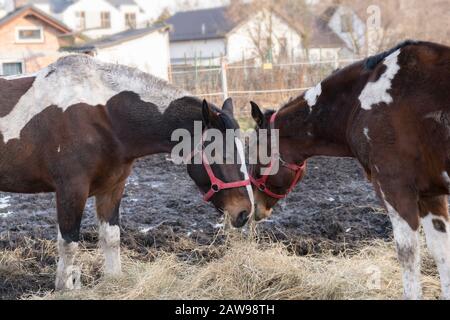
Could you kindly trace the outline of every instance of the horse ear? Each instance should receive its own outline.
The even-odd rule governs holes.
[[[234,108],[232,98],[228,98],[224,103],[222,109],[223,111],[232,117],[233,117],[234,112]]]
[[[210,126],[211,122],[211,118],[212,112],[209,106],[207,101],[204,98],[202,106],[202,111],[203,121],[206,127]]]
[[[251,109],[251,114],[257,125],[257,126],[261,128],[262,127],[265,125],[265,118],[260,108],[255,102],[251,101],[250,103],[251,105],[252,111]]]

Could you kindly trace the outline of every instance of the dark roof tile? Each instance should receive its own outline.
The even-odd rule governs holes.
[[[166,21],[169,24],[173,26],[170,36],[171,41],[207,40],[206,39],[222,38],[237,25],[227,17],[227,7],[218,7],[216,8],[212,8],[199,10],[179,12],[177,13]]]

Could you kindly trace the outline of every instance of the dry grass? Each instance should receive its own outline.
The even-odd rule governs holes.
[[[133,251],[126,250],[122,252],[124,275],[116,279],[103,279],[99,277],[102,259],[97,250],[81,250],[78,259],[82,265],[84,289],[67,293],[39,292],[22,297],[30,299],[399,299],[402,295],[400,270],[392,243],[380,241],[374,242],[356,251],[349,251],[336,255],[329,253],[299,257],[291,254],[287,247],[277,244],[258,244],[253,241],[237,239],[229,241],[221,257],[195,264],[182,261],[174,254],[160,252],[152,262],[139,261],[133,255]],[[0,270],[15,269],[14,276],[20,276],[30,272],[50,272],[49,276],[53,279],[52,270],[39,270],[40,261],[35,258],[24,259],[24,251],[17,250],[12,252],[0,252]],[[439,282],[435,272],[435,268],[429,257],[425,255],[423,266],[423,282],[425,298],[433,298],[439,297]],[[49,244],[46,250],[54,250],[54,246]],[[43,252],[41,257],[45,257],[49,254]]]

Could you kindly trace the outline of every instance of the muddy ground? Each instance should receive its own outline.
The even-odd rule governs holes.
[[[357,162],[351,159],[315,158],[310,161],[306,177],[291,195],[277,206],[273,218],[256,226],[260,237],[292,244],[292,250],[299,254],[318,252],[324,248],[340,251],[347,248],[353,248],[364,242],[377,238],[391,238],[391,230],[387,216],[382,211],[371,186],[366,180]],[[219,244],[224,236],[220,231],[223,224],[223,217],[203,201],[193,182],[189,179],[184,166],[177,166],[167,160],[165,155],[147,157],[137,162],[127,185],[121,208],[122,234],[123,246],[145,253],[147,249],[171,251],[179,240],[188,238],[200,246],[212,243]],[[26,195],[0,193],[0,250],[11,250],[24,244],[26,238],[51,240],[56,238],[56,222],[55,199],[53,194]],[[0,298],[17,298],[26,292],[38,289],[51,289],[53,285],[53,275],[45,275],[43,279],[37,280],[30,274],[31,283],[12,283],[7,274],[2,273],[0,267]],[[88,202],[82,225],[82,236],[85,246],[94,248],[96,241],[96,223],[93,198]],[[182,251],[180,255],[192,260],[192,255]],[[48,264],[55,263],[50,258]]]

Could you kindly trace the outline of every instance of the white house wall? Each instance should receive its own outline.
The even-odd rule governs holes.
[[[149,73],[166,80],[169,78],[168,73],[170,61],[169,37],[168,32],[160,32],[156,31],[146,36],[107,48],[97,50],[96,58],[105,62],[116,63],[138,68],[142,71]]]
[[[124,19],[126,13],[134,13],[136,16],[137,26],[145,26],[144,24],[147,22],[146,19],[145,15],[141,14],[141,11],[139,7],[135,5],[122,5],[119,7],[119,11],[121,12],[123,18],[124,24],[126,23],[125,18]]]
[[[49,3],[34,3],[33,5],[40,10],[46,13],[47,14],[52,15],[51,8]]]
[[[259,56],[258,55],[255,44],[250,35],[260,35],[265,42],[270,36],[269,21],[270,17],[272,20],[272,50],[274,57],[278,56],[280,49],[280,45],[277,39],[285,38],[287,43],[287,52],[289,56],[299,57],[303,54],[301,37],[297,31],[292,28],[275,14],[271,14],[267,12],[260,12],[251,19],[231,32],[228,36],[228,58],[230,62],[234,62],[241,61],[244,56],[247,59]],[[260,32],[258,28],[262,28]]]
[[[171,59],[173,64],[185,64],[185,58],[187,58],[189,63],[193,63],[196,58],[199,65],[205,65],[209,64],[211,56],[217,58],[224,56],[226,52],[225,43],[225,39],[212,39],[210,40],[188,41],[182,41],[172,42],[170,45],[170,53]]]
[[[342,6],[337,9],[335,13],[330,20],[328,25],[333,32],[342,40],[353,53],[358,53],[358,48],[363,49],[365,45],[365,30],[366,28],[364,22],[358,17],[354,11],[346,7]],[[353,32],[342,32],[342,15],[350,14],[352,17],[352,28]],[[357,45],[355,47],[355,41]]]
[[[72,29],[79,30],[79,20],[76,15],[77,12],[85,12],[86,16],[86,29],[96,29],[94,30],[90,30],[83,32],[83,33],[92,38],[97,38],[126,30],[125,13],[136,13],[138,23],[140,22],[141,16],[140,11],[138,6],[123,5],[119,9],[112,5],[108,1],[102,0],[80,0],[66,9],[59,18]],[[111,28],[105,29],[100,29],[101,23],[101,12],[110,12],[111,22]]]

